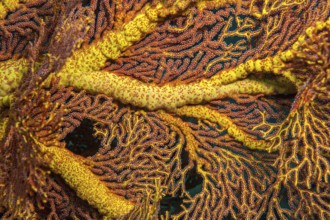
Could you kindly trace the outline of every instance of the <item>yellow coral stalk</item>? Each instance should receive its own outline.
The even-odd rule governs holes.
[[[0,19],[3,19],[7,14],[7,13],[16,9],[21,6],[20,2],[22,1],[18,0],[2,0],[0,3]]]
[[[205,79],[195,83],[176,85],[168,84],[163,86],[159,86],[152,84],[145,83],[127,76],[119,76],[115,74],[104,71],[92,72],[78,76],[70,81],[66,75],[58,75],[61,77],[60,84],[67,86],[73,86],[78,89],[83,89],[93,93],[103,93],[119,100],[123,103],[128,103],[135,106],[147,108],[151,110],[160,109],[172,109],[189,104],[199,104],[203,101],[209,101],[226,96],[229,94],[237,94],[241,93],[254,94],[262,93],[267,94],[286,94],[295,92],[291,85],[280,79],[269,80],[265,79],[258,79],[254,78],[237,81],[231,84],[225,85],[240,75],[234,73],[241,71],[241,67],[227,71],[223,71],[219,74],[209,79]]]
[[[158,114],[159,117],[163,120],[167,122],[168,124],[173,125],[179,128],[183,133],[185,137],[187,148],[188,153],[189,151],[189,158],[191,158],[193,160],[197,161],[198,157],[196,151],[197,153],[198,145],[199,145],[197,141],[194,137],[191,131],[191,129],[187,124],[183,122],[181,118],[178,118],[174,117],[168,113],[167,113],[163,111],[159,111]]]
[[[24,72],[25,74],[28,70],[29,64],[28,60],[21,58],[23,59],[14,59],[16,58],[9,60],[1,62],[0,63],[0,83],[1,81],[0,88],[0,98],[8,95],[12,93],[18,86],[21,82]]]
[[[5,131],[8,124],[9,118],[10,117],[1,117],[0,115],[0,142],[5,135]]]
[[[104,217],[106,219],[118,218],[130,212],[134,206],[131,202],[122,197],[115,194],[109,189],[106,186],[100,179],[87,168],[77,156],[64,148],[54,147],[48,147],[34,139],[35,141],[40,147],[45,156],[49,162],[48,165],[53,172],[60,175],[65,181],[77,194],[80,198],[88,202],[92,206],[96,208]]]
[[[228,134],[238,141],[242,143],[247,147],[253,150],[269,150],[270,142],[263,140],[258,140],[245,132],[238,126],[227,116],[220,113],[214,110],[208,108],[204,106],[185,106],[173,111],[177,114],[183,116],[195,117],[200,119],[207,120],[220,125],[227,130]]]
[[[135,18],[127,23],[119,30],[106,32],[102,38],[102,39],[94,41],[91,45],[88,45],[74,52],[72,56],[68,58],[61,72],[69,77],[75,74],[81,75],[83,73],[100,70],[105,64],[108,59],[117,59],[121,54],[125,50],[136,42],[140,40],[148,33],[152,32],[161,21],[167,16],[171,14],[176,14],[185,9],[190,5],[190,1],[177,0],[172,6],[168,7],[162,3],[158,3],[155,7],[151,7],[148,3]]]

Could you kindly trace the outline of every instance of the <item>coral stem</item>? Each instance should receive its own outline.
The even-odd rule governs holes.
[[[72,153],[64,148],[54,147],[48,147],[35,140],[39,145],[49,161],[48,165],[53,172],[60,175],[72,189],[74,189],[78,196],[82,199],[86,201],[92,206],[98,209],[99,212],[107,219],[117,218],[129,213],[135,205],[124,198],[115,194],[105,186],[105,184],[94,174]],[[96,186],[98,187],[91,187]]]
[[[195,117],[200,119],[207,120],[212,121],[210,122],[216,123],[225,128],[230,136],[231,136],[236,140],[242,143],[247,147],[253,150],[269,150],[270,144],[271,142],[263,140],[258,140],[245,132],[241,129],[235,124],[233,122],[228,116],[221,114],[214,110],[208,108],[204,106],[185,106],[173,111],[177,114],[183,116]]]

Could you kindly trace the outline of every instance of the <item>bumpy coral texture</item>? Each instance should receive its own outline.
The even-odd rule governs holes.
[[[330,219],[330,3],[326,0],[150,0],[58,0],[1,0],[0,5],[0,215],[2,219],[225,219]]]

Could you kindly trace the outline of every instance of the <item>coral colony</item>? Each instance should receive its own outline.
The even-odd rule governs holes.
[[[63,0],[0,0],[0,213],[1,219],[188,219],[252,219],[300,219],[323,220],[330,219],[330,2],[325,0]]]

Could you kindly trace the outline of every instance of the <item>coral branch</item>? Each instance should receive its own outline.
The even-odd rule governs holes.
[[[98,210],[106,219],[117,218],[124,215],[129,213],[133,209],[134,205],[130,202],[126,200],[122,197],[117,195],[110,191],[100,179],[96,176],[86,167],[82,163],[82,161],[77,158],[68,150],[56,147],[49,147],[45,146],[41,143],[38,143],[41,147],[42,152],[44,152],[46,157],[48,157],[48,165],[52,171],[60,175],[72,189],[74,189],[79,197],[85,200],[92,206],[98,209]],[[96,187],[90,187],[92,186],[98,186]]]
[[[119,100],[123,103],[131,104],[135,106],[142,107],[152,110],[161,109],[172,109],[189,104],[199,104],[204,101],[209,101],[227,96],[229,94],[238,94],[242,93],[253,94],[257,94],[261,93],[268,94],[288,94],[295,93],[295,89],[286,80],[276,79],[260,79],[252,78],[239,81],[239,77],[245,77],[245,71],[242,76],[239,72],[241,68],[225,71],[209,79],[204,79],[199,82],[182,85],[175,85],[169,84],[162,86],[152,84],[144,83],[126,76],[119,76],[113,73],[109,73],[105,71],[99,72],[93,72],[87,73],[76,78],[71,75],[68,77],[58,74],[61,78],[60,85],[71,86],[80,89],[84,89],[92,93],[102,93],[113,97]]]
[[[21,2],[23,1],[17,0],[2,0],[4,1],[0,2],[0,19],[2,19],[6,16],[9,11],[12,11],[16,9],[21,6],[22,6]]]
[[[5,131],[7,127],[9,119],[9,117],[4,117],[0,115],[0,142],[5,136]]]
[[[76,75],[85,72],[89,72],[97,70],[105,66],[106,61],[109,59],[116,59],[120,56],[122,52],[134,43],[142,39],[143,36],[155,29],[158,23],[163,21],[164,18],[169,15],[174,15],[186,9],[190,5],[190,1],[176,1],[172,6],[168,7],[162,3],[158,3],[155,7],[151,7],[148,5],[128,23],[123,25],[119,31],[111,31],[104,33],[104,37],[81,49],[76,51],[66,62],[61,72],[70,78],[71,75]],[[72,67],[80,67],[78,69]]]
[[[204,106],[185,106],[178,109],[174,110],[175,113],[182,116],[194,117],[205,120],[208,120],[214,123],[216,123],[223,127],[227,130],[229,135],[233,137],[236,140],[243,143],[247,147],[253,150],[268,150],[270,146],[270,142],[263,140],[258,140],[252,137],[248,134],[242,131],[240,127],[234,124],[230,118]]]

